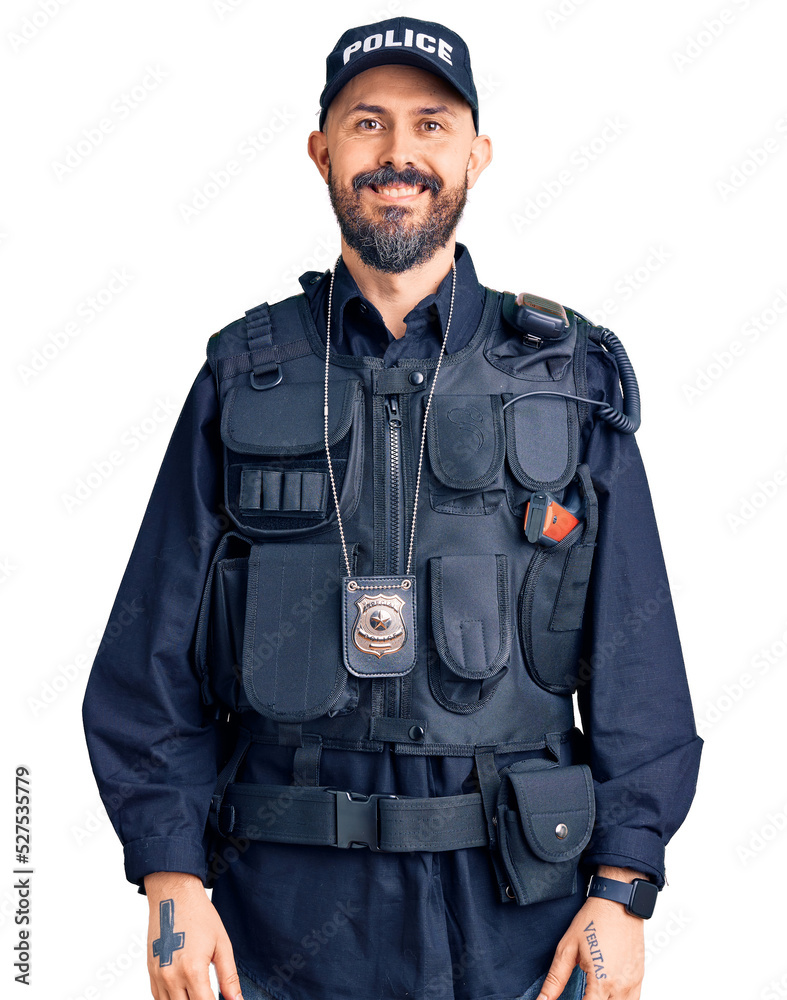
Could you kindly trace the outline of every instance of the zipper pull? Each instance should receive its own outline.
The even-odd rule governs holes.
[[[386,399],[385,407],[387,416],[389,423],[396,426],[400,426],[402,422],[399,413],[399,407],[396,395],[388,395]]]

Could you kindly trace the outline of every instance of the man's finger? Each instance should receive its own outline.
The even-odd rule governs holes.
[[[568,981],[576,963],[577,954],[571,954],[568,950],[564,951],[558,948],[537,1000],[558,1000]]]
[[[586,972],[587,978],[585,992],[583,996],[584,1000],[606,1000],[610,996],[608,980],[597,980],[592,972]]]
[[[218,940],[214,954],[213,961],[221,994],[229,1000],[242,1000],[239,978],[234,960],[234,956],[231,944],[228,937]]]
[[[214,1000],[214,995],[211,987],[206,963],[201,970],[196,967],[192,967],[183,962],[162,969],[158,982],[160,1000]]]
[[[184,992],[183,996],[184,1000],[215,1000],[209,976],[209,963],[203,962],[197,967],[183,969],[185,977],[183,984]],[[180,1000],[180,994],[176,994],[171,1000]]]
[[[162,983],[160,979],[155,979],[151,974],[151,992],[155,1000],[172,1000],[171,994],[166,985]]]
[[[164,1000],[188,1000],[185,989],[182,990],[173,984],[170,988],[163,988],[161,994]]]

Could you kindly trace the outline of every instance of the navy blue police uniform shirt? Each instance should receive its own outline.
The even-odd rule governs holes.
[[[387,854],[357,849],[255,842],[243,848],[215,883],[212,899],[230,935],[238,967],[277,1000],[401,1000],[514,1000],[548,970],[557,943],[584,900],[583,879],[571,897],[524,906],[498,900],[487,849]],[[207,879],[205,827],[218,759],[216,727],[205,718],[193,661],[193,640],[201,595],[212,555],[224,530],[219,408],[213,375],[205,361],[191,388],[171,438],[92,668],[83,706],[89,752],[104,803],[123,844],[126,876],[144,892],[143,876],[156,871],[181,871]],[[599,500],[598,541],[584,621],[587,676],[578,689],[578,703],[595,783],[597,818],[593,837],[582,857],[586,875],[601,864],[633,868],[664,884],[664,846],[684,819],[694,794],[702,742],[696,731],[670,592],[647,481],[635,439],[589,419],[581,442]],[[362,296],[344,263],[338,263],[333,297],[332,344],[338,353],[382,356],[389,365],[402,357],[437,356],[448,317],[452,274],[406,316],[406,336],[393,339],[376,308]],[[418,796],[452,795],[474,790],[468,758],[364,753],[324,748],[319,783],[364,792],[389,791]],[[465,246],[457,245],[456,297],[447,350],[455,352],[467,344],[480,318],[485,294]],[[253,744],[238,780],[288,785],[292,779],[292,747],[267,746],[256,756]],[[616,367],[601,347],[590,344],[587,367],[590,396],[622,405]],[[325,336],[329,276],[308,272],[300,279],[319,329]]]

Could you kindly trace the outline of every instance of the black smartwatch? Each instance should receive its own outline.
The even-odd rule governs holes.
[[[623,904],[628,913],[648,920],[653,914],[658,891],[656,884],[646,879],[635,878],[631,883],[620,881],[597,875],[593,875],[590,879],[587,896],[607,898]]]

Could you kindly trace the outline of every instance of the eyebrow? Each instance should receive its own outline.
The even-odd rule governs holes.
[[[444,113],[456,118],[456,113],[443,103],[439,105],[427,106],[416,109],[414,115],[434,115],[440,113]],[[345,117],[353,114],[359,111],[381,115],[387,113],[387,109],[381,106],[375,105],[369,105],[362,102],[359,102],[348,110]]]

